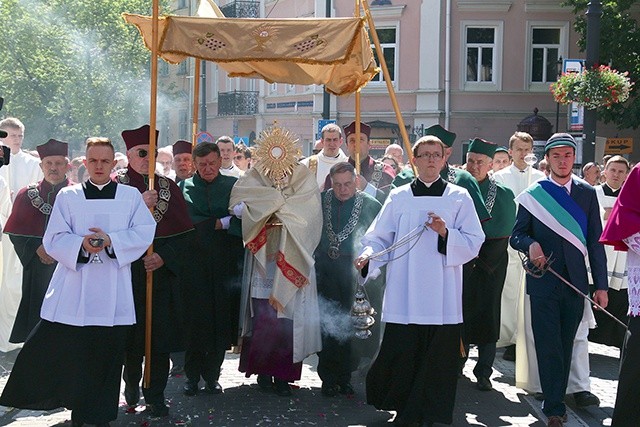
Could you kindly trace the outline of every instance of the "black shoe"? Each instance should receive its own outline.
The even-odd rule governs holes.
[[[575,402],[578,407],[599,406],[600,404],[600,399],[589,391],[582,391],[580,392],[573,393],[573,395]]]
[[[193,382],[187,381],[183,387],[183,394],[187,396],[195,396],[198,392],[198,384]]]
[[[203,388],[200,390],[206,394],[222,394],[223,390],[221,386],[218,381],[216,381],[212,383],[207,382]]]
[[[292,394],[291,388],[287,381],[281,380],[277,379],[274,379],[274,386],[275,392],[278,396],[285,397],[291,396]]]
[[[156,417],[163,417],[168,415],[169,413],[169,408],[164,403],[160,403],[154,404],[148,403],[146,406],[146,412],[148,412],[151,416]]]
[[[355,392],[351,384],[349,383],[339,384],[339,389],[340,394],[346,395],[350,396],[355,394]]]
[[[515,363],[516,357],[516,347],[514,343],[513,345],[507,346],[503,354],[503,359],[509,361],[514,361]]]
[[[540,392],[536,392],[535,394],[534,392],[534,398],[538,401],[543,401],[545,400],[545,396],[544,394]]]
[[[321,394],[326,397],[334,397],[338,394],[340,387],[336,384],[327,384],[323,383],[321,389]]]
[[[488,378],[484,377],[479,377],[477,380],[476,388],[479,390],[484,391],[489,391],[493,389],[491,382]]]
[[[126,384],[125,386],[124,395],[126,403],[131,407],[136,407],[140,399],[140,389],[138,384]]]
[[[261,390],[268,391],[274,390],[273,389],[273,377],[271,376],[259,374],[257,378],[257,382]]]

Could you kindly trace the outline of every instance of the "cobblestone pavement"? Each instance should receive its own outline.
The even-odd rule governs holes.
[[[320,392],[321,383],[316,373],[317,358],[313,356],[305,361],[301,380],[297,383],[291,398],[284,398],[258,390],[255,377],[247,378],[237,370],[239,355],[228,353],[224,363],[220,383],[226,391],[221,395],[201,395],[186,397],[182,395],[183,378],[169,378],[166,394],[171,413],[165,418],[151,418],[145,414],[143,403],[133,412],[127,413],[123,397],[121,395],[121,412],[112,426],[137,426],[144,427],[167,426],[365,426],[380,427],[389,426],[394,412],[379,411],[365,403],[363,372],[355,372],[352,380],[357,395],[350,397],[341,396],[333,398],[323,397]],[[515,387],[514,363],[502,360],[502,351],[498,350],[492,378],[495,390],[487,392],[477,391],[472,371],[476,354],[473,349],[464,370],[464,376],[459,381],[453,426],[545,426],[539,402],[522,390]],[[589,426],[609,426],[616,394],[619,351],[614,348],[590,343],[591,378],[592,392],[601,399],[600,407],[576,408],[571,397],[567,398],[569,420],[566,427]],[[62,410],[44,412],[13,409],[0,406],[0,426],[70,426],[70,411]],[[0,390],[3,389],[18,351],[0,354]]]

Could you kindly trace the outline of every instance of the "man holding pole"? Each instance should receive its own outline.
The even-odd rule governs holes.
[[[550,267],[584,294],[589,292],[585,256],[589,256],[592,276],[595,286],[594,301],[604,308],[608,305],[606,259],[603,246],[598,242],[602,228],[597,197],[594,189],[582,181],[572,178],[572,169],[575,159],[576,142],[570,134],[559,133],[552,136],[545,145],[545,155],[551,170],[549,179],[540,180],[516,198],[519,203],[518,213],[510,242],[513,248],[527,255],[532,264],[543,271]],[[553,274],[548,273],[540,276],[527,275],[527,292],[530,297],[532,326],[538,363],[538,370],[544,396],[543,411],[548,418],[548,427],[563,426],[566,413],[564,398],[568,383],[574,339],[584,311],[584,298]]]
[[[136,129],[122,131],[122,137],[126,143],[129,168],[118,171],[116,178],[118,183],[135,187],[140,192],[147,207],[153,210],[153,215],[157,223],[152,253],[142,257],[132,264],[132,275],[136,313],[136,324],[129,337],[123,377],[126,384],[125,398],[129,406],[137,405],[140,395],[139,386],[142,375],[142,365],[145,348],[149,343],[145,336],[147,300],[147,286],[153,286],[152,308],[151,360],[144,361],[151,364],[149,385],[142,388],[147,408],[154,417],[168,415],[168,408],[165,404],[164,396],[169,370],[169,353],[184,350],[183,334],[183,298],[179,279],[182,274],[185,260],[182,255],[186,252],[193,227],[188,215],[186,204],[180,190],[173,181],[155,173],[154,190],[148,190],[148,176],[150,171],[149,152],[149,124]],[[153,272],[153,282],[147,283],[147,272]]]
[[[84,183],[63,188],[57,196],[43,240],[44,249],[58,264],[49,285],[41,310],[42,319],[20,352],[0,400],[1,405],[20,408],[45,410],[64,407],[72,410],[72,427],[79,427],[86,423],[104,426],[117,418],[122,362],[128,330],[136,321],[130,266],[151,244],[156,224],[137,190],[111,182],[110,173],[115,164],[113,146],[107,138],[88,138],[85,164],[90,178]]]

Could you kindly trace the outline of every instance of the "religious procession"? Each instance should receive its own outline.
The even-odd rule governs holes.
[[[620,155],[607,160],[602,183],[594,187],[572,173],[576,143],[569,134],[554,134],[545,145],[545,171],[532,168],[532,136],[516,131],[506,148],[479,138],[470,142],[465,166],[447,163],[456,134],[435,124],[414,145],[407,164],[402,146],[390,145],[381,161],[369,155],[370,127],[364,123],[346,125],[327,124],[322,130],[318,153],[302,159],[293,133],[275,126],[262,133],[253,147],[236,144],[227,136],[193,146],[182,139],[173,145],[168,171],[158,160],[158,170],[150,177],[150,125],[121,132],[127,148],[125,168],[118,168],[114,146],[107,137],[88,137],[82,162],[87,172],[72,172],[67,143],[53,139],[37,146],[37,156],[21,149],[25,129],[21,121],[10,117],[0,122],[2,141],[11,151],[10,163],[2,167],[3,211],[3,353],[21,347],[0,398],[4,407],[40,410],[71,409],[71,425],[108,425],[144,403],[144,413],[161,421],[171,413],[165,393],[169,378],[183,378],[182,393],[187,397],[224,394],[219,375],[226,356],[238,352],[237,375],[254,378],[258,389],[287,399],[295,395],[304,360],[316,353],[321,397],[353,396],[352,373],[365,370],[365,402],[379,410],[395,412],[393,425],[452,425],[458,382],[472,346],[477,350],[473,372],[477,390],[491,391],[496,348],[515,348],[516,385],[540,400],[549,425],[564,425],[567,394],[579,408],[601,404],[590,390],[588,339],[625,349],[612,425],[635,425],[637,418],[634,320],[638,313],[632,279],[638,237],[636,199],[638,169]],[[194,253],[207,262],[189,263]],[[598,313],[598,327],[589,331]]]
[[[509,425],[561,427],[583,425],[640,426],[640,204],[640,167],[618,154],[575,168],[583,143],[570,133],[557,132],[540,141],[521,129],[499,143],[482,134],[466,141],[461,165],[451,155],[462,143],[447,120],[428,125],[410,142],[367,0],[356,2],[356,17],[333,19],[228,20],[213,0],[199,1],[193,15],[160,15],[156,0],[150,16],[123,12],[122,17],[150,53],[150,117],[107,137],[88,130],[80,152],[54,134],[25,150],[26,125],[12,114],[0,119],[0,236],[0,425],[111,426],[367,425],[372,426]],[[275,120],[262,126],[251,142],[198,130],[200,67],[212,61],[231,78],[262,79],[271,84],[322,85],[325,95],[355,96],[354,115],[321,126],[311,154],[304,155],[298,134]],[[159,60],[176,65],[190,58],[194,65],[191,139],[174,139],[160,147],[169,126],[157,126],[157,81]],[[360,91],[380,73],[398,121],[398,143],[388,143],[382,154],[372,143],[375,120],[361,120]],[[603,382],[593,374],[604,363],[591,352],[596,345],[613,358]]]

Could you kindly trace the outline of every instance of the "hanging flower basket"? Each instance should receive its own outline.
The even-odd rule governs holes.
[[[626,101],[629,97],[630,90],[633,84],[628,77],[628,72],[621,73],[604,65],[600,65],[584,71],[580,73],[563,73],[556,82],[550,85],[550,89],[557,103],[566,104],[575,102],[583,106],[587,109],[595,109],[601,107],[607,108],[616,103],[620,103]]]

